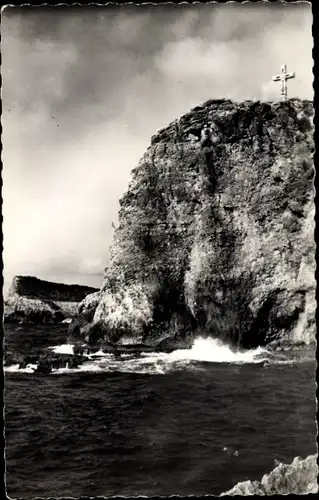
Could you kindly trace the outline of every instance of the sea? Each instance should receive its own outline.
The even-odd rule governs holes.
[[[265,352],[260,348],[253,351],[235,352],[215,339],[198,337],[191,350],[179,350],[170,354],[148,353],[137,357],[126,355],[119,359],[101,352],[88,356],[87,362],[76,369],[61,368],[48,375],[35,374],[33,364],[21,370],[15,365],[5,368],[5,434],[6,488],[9,498],[104,496],[171,495],[218,495],[244,480],[260,480],[263,474],[268,473],[280,462],[289,463],[297,456],[305,457],[317,452],[316,445],[315,359],[310,357],[297,362],[264,362]],[[49,348],[56,352],[72,352],[72,345],[66,344],[66,325],[46,326],[6,325],[4,349],[22,354],[31,354]]]

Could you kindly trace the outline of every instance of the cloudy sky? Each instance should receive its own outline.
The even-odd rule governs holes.
[[[296,4],[217,4],[83,7],[73,8],[5,8],[2,15],[3,183],[4,278],[6,287],[15,274],[35,275],[44,279],[100,285],[112,238],[112,221],[116,224],[119,198],[127,188],[132,170],[148,145],[152,134],[194,106],[212,98],[279,100],[280,84],[273,84],[270,77],[279,72],[282,63],[287,63],[289,71],[296,71],[296,79],[289,81],[289,95],[312,99],[312,17],[310,3]]]

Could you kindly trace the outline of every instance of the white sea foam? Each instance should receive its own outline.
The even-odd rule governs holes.
[[[59,354],[67,354],[71,355],[74,354],[74,345],[70,344],[64,344],[60,345],[49,347],[54,353]]]
[[[103,368],[99,363],[95,362],[89,362],[89,361],[84,363],[77,368],[68,368],[66,367],[52,370],[52,374],[58,375],[61,374],[66,374],[84,372],[101,372],[108,371]]]
[[[87,356],[91,358],[92,357],[109,357],[110,355],[109,353],[105,353],[101,348],[100,350],[96,352],[89,355]]]
[[[179,361],[183,360],[188,361],[200,361],[216,363],[259,363],[265,359],[260,356],[267,350],[259,348],[252,350],[233,350],[221,341],[213,338],[203,338],[199,337],[195,341],[191,349],[183,350],[177,350],[167,355],[163,354],[170,360],[175,361],[173,360]]]
[[[269,356],[269,352],[265,349],[260,347],[252,350],[236,350],[232,349],[221,341],[213,338],[203,338],[199,337],[195,341],[191,349],[182,349],[176,350],[171,353],[143,352],[138,355],[131,353],[122,354],[119,358],[110,353],[106,353],[101,349],[93,354],[85,354],[87,360],[77,368],[70,368],[66,367],[52,370],[53,374],[77,373],[82,372],[116,372],[159,374],[164,374],[172,371],[204,369],[203,363],[221,363],[242,364],[263,363],[264,366],[276,364],[291,364],[303,360],[281,359],[277,359],[275,355]],[[4,367],[5,372],[33,373],[37,365],[29,365],[25,368],[19,370],[19,364]],[[49,347],[53,352],[61,354],[73,354],[74,348],[73,344],[63,344],[63,345]]]
[[[114,371],[158,374],[162,374],[172,371],[187,369],[194,369],[198,368],[200,362],[219,363],[233,363],[237,364],[248,363],[261,363],[266,359],[264,356],[265,349],[259,348],[252,350],[233,350],[219,340],[211,338],[197,338],[192,348],[176,350],[171,353],[158,353],[154,352],[148,353],[144,352],[139,356],[135,356],[131,354],[125,354],[118,358],[110,354],[105,353],[101,350],[88,356],[88,361],[73,369],[63,368],[52,371],[57,374],[77,372],[109,372]]]
[[[171,371],[190,369],[199,369],[201,362],[212,363],[232,363],[236,364],[251,363],[260,363],[266,360],[265,355],[267,351],[265,349],[259,348],[252,350],[233,350],[228,346],[219,340],[211,338],[197,338],[194,343],[192,349],[182,349],[176,350],[171,353],[158,353],[154,352],[148,353],[144,352],[139,356],[130,353],[123,354],[120,358],[116,357],[112,354],[100,350],[92,354],[87,355],[87,360],[77,368],[70,368],[66,367],[52,370],[53,374],[75,373],[82,372],[114,372],[112,371],[143,373],[158,374],[164,374]],[[74,345],[70,344],[63,344],[63,345],[49,347],[53,352],[59,354],[74,354]],[[32,373],[36,369],[36,365],[29,365],[24,369],[19,370],[17,364],[10,367],[6,367],[5,371],[9,372]]]
[[[12,373],[20,371],[19,370],[19,364],[13,364],[15,365],[5,366],[4,368],[4,372]]]
[[[19,372],[28,373],[34,373],[34,372],[37,368],[37,364],[29,364],[24,368],[20,369]]]
[[[61,344],[63,345],[53,346],[49,347],[49,349],[53,351],[56,354],[60,354],[73,355],[74,353],[74,345],[72,344]],[[94,357],[107,357],[111,355],[107,353],[106,353],[101,349],[96,352],[89,354],[83,353],[83,356],[85,356],[89,358]],[[86,347],[84,343],[81,347]]]
[[[62,321],[60,322],[63,324],[70,324],[72,322],[72,318],[67,318]]]
[[[19,369],[19,364],[15,364],[7,367],[4,367],[4,372],[13,373],[34,373],[35,369],[36,371],[37,365],[35,364],[29,364],[24,368]]]

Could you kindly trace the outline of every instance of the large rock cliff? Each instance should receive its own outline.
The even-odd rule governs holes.
[[[79,315],[69,331],[94,341],[101,339],[121,343],[140,342],[165,346],[190,346],[195,335],[211,335],[245,347],[263,345],[279,339],[290,342],[315,340],[315,297],[313,151],[313,107],[311,102],[294,99],[286,102],[266,103],[249,101],[238,103],[227,100],[209,101],[193,110],[152,137],[151,144],[133,173],[128,191],[120,201],[119,224],[115,232],[110,261],[101,290],[85,298],[79,309]],[[214,125],[213,142],[204,144],[199,139],[208,116]]]
[[[87,295],[97,291],[95,288],[78,285],[69,285],[45,281],[31,276],[18,276],[14,277],[6,300],[4,304],[4,320],[7,322],[32,323],[56,323],[68,318],[72,317],[77,314],[78,305]]]

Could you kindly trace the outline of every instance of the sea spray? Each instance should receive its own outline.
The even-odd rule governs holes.
[[[101,349],[93,354],[86,354],[87,361],[75,368],[64,367],[51,370],[53,374],[60,374],[78,372],[113,372],[111,371],[157,374],[164,374],[173,371],[189,369],[196,369],[200,368],[201,363],[231,363],[235,364],[252,363],[260,363],[265,360],[264,353],[266,353],[265,349],[259,348],[252,350],[235,350],[218,339],[197,337],[191,349],[182,349],[176,350],[170,353],[148,352],[141,352],[140,355],[132,354],[126,354],[116,357],[112,354],[106,353]],[[64,354],[73,355],[75,347],[71,344],[56,345],[49,348],[56,354]],[[6,368],[8,372],[20,371],[18,365]]]
[[[24,368],[19,368],[20,365],[19,364],[15,364],[7,367],[4,367],[4,372],[11,373],[25,373],[27,374],[36,372],[37,366],[36,364],[29,364]]]
[[[72,344],[63,344],[61,345],[54,346],[48,347],[56,354],[68,354],[73,355],[74,353],[74,345]]]
[[[254,363],[263,361],[265,359],[260,357],[266,350],[260,347],[252,350],[234,350],[219,339],[198,337],[194,342],[193,347],[189,350],[182,350],[173,352],[172,355],[179,356],[183,359],[194,361],[201,361],[217,363]]]

